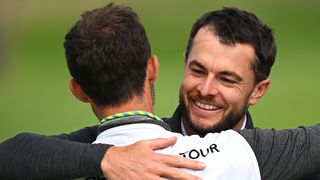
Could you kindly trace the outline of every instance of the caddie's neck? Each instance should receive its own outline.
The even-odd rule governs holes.
[[[98,119],[101,120],[106,117],[111,115],[123,112],[132,111],[144,111],[152,113],[154,113],[154,111],[152,103],[150,104],[143,101],[143,98],[139,97],[135,97],[125,103],[117,105],[111,106],[96,106],[93,104],[91,104],[92,109]]]
[[[144,88],[143,92],[141,96],[135,96],[126,102],[124,103],[111,106],[112,105],[102,106],[96,106],[94,103],[90,102],[93,111],[99,120],[111,115],[123,112],[132,111],[136,111],[136,110],[140,111],[144,111],[152,113],[154,113],[154,92],[153,81],[151,84],[150,81],[146,80],[144,84]]]

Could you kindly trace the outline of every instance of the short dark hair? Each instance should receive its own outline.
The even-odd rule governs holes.
[[[78,83],[86,94],[98,105],[114,105],[124,103],[134,96],[138,96],[142,95],[146,73],[147,63],[151,53],[150,45],[144,27],[139,21],[138,15],[129,7],[121,6],[111,3],[106,6],[90,11],[83,14],[81,19],[72,27],[65,37],[64,47],[69,71],[74,80]]]
[[[215,35],[219,37],[220,42],[225,44],[232,45],[239,43],[246,43],[252,45],[255,51],[256,57],[253,64],[253,69],[255,77],[255,84],[265,79],[269,76],[272,66],[274,63],[277,49],[272,30],[268,26],[264,24],[253,14],[249,12],[235,8],[227,8],[225,7],[220,10],[212,11],[205,14],[199,19],[195,23],[192,28],[188,42],[186,53],[186,57],[187,59],[192,48],[194,38],[199,30],[204,27],[209,27]]]

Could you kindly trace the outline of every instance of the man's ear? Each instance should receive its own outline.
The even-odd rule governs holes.
[[[152,55],[148,60],[147,75],[147,77],[150,83],[152,84],[156,81],[159,69],[159,64],[158,60],[156,56]]]
[[[263,97],[266,93],[268,89],[271,82],[269,79],[265,79],[267,80],[264,80],[258,83],[255,87],[250,97],[249,101],[249,105],[255,105],[257,101]]]
[[[184,57],[184,66],[186,66],[187,62],[186,52],[183,53]]]
[[[71,79],[68,84],[71,91],[74,96],[75,97],[79,100],[83,102],[87,103],[89,102],[89,98],[88,97],[84,92],[78,83],[73,79]]]

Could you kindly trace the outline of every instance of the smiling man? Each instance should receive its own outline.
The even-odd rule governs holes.
[[[252,66],[255,62],[255,50],[251,44],[244,44],[240,43],[228,44],[221,42],[221,38],[215,34],[215,30],[209,25],[200,29],[196,35],[193,41],[191,50],[186,52],[185,69],[184,76],[180,91],[180,102],[182,109],[183,126],[186,130],[188,134],[197,134],[204,135],[210,132],[218,132],[222,130],[230,129],[234,128],[240,130],[245,122],[245,115],[250,105],[254,105],[264,94],[268,87],[270,80],[266,79],[256,83],[255,78],[255,74]]]
[[[208,12],[195,22],[192,28],[188,42],[185,55],[185,64],[184,77],[180,88],[179,99],[180,103],[172,117],[167,120],[175,132],[179,132],[185,134],[198,134],[203,136],[209,132],[220,132],[221,130],[232,129],[240,130],[246,128],[253,128],[253,123],[250,115],[248,111],[249,107],[255,104],[266,92],[270,83],[269,75],[276,56],[276,44],[271,29],[263,23],[252,13],[231,8],[225,8],[220,10]]]

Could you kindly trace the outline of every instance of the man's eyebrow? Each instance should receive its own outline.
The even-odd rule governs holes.
[[[243,78],[241,76],[234,72],[230,71],[224,71],[220,72],[220,74],[228,76],[231,76],[237,79],[237,81],[241,81],[239,82],[243,81]]]
[[[230,71],[222,71],[218,74],[229,76],[233,76],[232,77],[236,78],[236,80],[242,82],[243,80],[243,78],[241,76],[234,72]],[[195,59],[194,59],[190,60],[188,67],[189,66],[196,66],[202,69],[206,69],[204,65],[199,62]]]
[[[195,59],[194,59],[190,60],[188,67],[189,66],[196,66],[202,69],[206,69],[205,66],[200,63]]]

